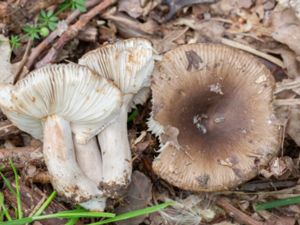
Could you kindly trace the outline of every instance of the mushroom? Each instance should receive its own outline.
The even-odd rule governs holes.
[[[111,121],[119,114],[122,101],[122,96],[118,88],[109,81],[96,75],[86,67],[73,64],[74,65],[53,65],[42,68],[29,73],[25,79],[19,81],[15,86],[7,85],[0,89],[0,107],[10,120],[20,129],[30,134],[35,138],[43,140],[43,151],[47,167],[49,172],[52,185],[57,192],[69,200],[75,203],[79,203],[86,208],[92,210],[103,210],[105,206],[105,198],[102,199],[104,193],[98,189],[97,185],[84,174],[77,164],[74,152],[74,146],[72,136],[73,131],[76,142],[84,144],[99,132]]]
[[[153,162],[153,169],[156,174],[173,185],[186,190],[195,191],[214,191],[232,188],[256,176],[260,168],[266,165],[270,159],[278,153],[279,147],[280,126],[274,114],[272,104],[272,93],[275,82],[269,70],[253,56],[238,50],[218,44],[191,44],[181,46],[166,53],[155,70],[153,77],[153,83],[151,87],[153,96],[152,116],[148,124],[149,128],[159,137],[161,145],[159,150],[160,154]]]
[[[127,113],[135,103],[140,103],[144,101],[147,93],[146,87],[150,87],[150,76],[154,66],[154,62],[151,43],[147,40],[140,38],[134,38],[101,47],[86,54],[79,60],[79,64],[87,66],[92,70],[98,73],[99,75],[111,80],[117,85],[123,94],[123,103],[120,114],[115,121],[98,134],[98,138],[102,154],[103,172],[103,178],[101,186],[109,196],[113,197],[121,193],[127,186],[130,180],[132,170],[131,153],[130,147],[127,134]]]

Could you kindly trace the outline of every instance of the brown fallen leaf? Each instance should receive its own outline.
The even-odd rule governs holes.
[[[127,195],[124,200],[124,205],[119,206],[116,210],[118,214],[147,207],[150,202],[151,202],[152,196],[152,185],[151,180],[142,173],[138,171],[134,171],[132,177],[132,181],[129,187],[129,189]],[[138,225],[143,222],[147,215],[143,215],[145,216],[140,216],[135,218],[129,219],[124,221],[116,222],[117,225]]]
[[[143,13],[143,8],[140,0],[122,0],[118,1],[118,10],[121,12],[125,12],[130,16],[133,18],[137,18],[141,16]]]
[[[281,4],[283,7],[290,8],[295,12],[296,16],[300,19],[300,1],[298,0],[278,0],[279,4]]]
[[[297,55],[292,51],[286,47],[283,47],[275,49],[274,48],[273,52],[278,54],[282,57],[285,69],[286,69],[288,77],[291,78],[296,78],[300,76],[300,63],[297,59]]]
[[[180,10],[185,7],[188,7],[197,4],[209,4],[214,3],[217,1],[215,0],[165,0],[169,7],[169,11],[167,15],[165,16],[164,21],[168,21],[169,20]]]
[[[260,216],[264,218],[266,222],[265,221],[264,225],[294,225],[296,222],[296,218],[284,216],[281,215],[281,216],[276,215],[265,210],[263,211],[258,212]]]
[[[294,105],[296,106],[290,106],[290,111],[289,118],[286,129],[287,134],[295,141],[298,146],[300,146],[300,106],[298,105]]]
[[[173,42],[182,36],[187,32],[188,28],[187,26],[186,28],[176,29],[170,31],[166,33],[166,35],[162,38],[152,39],[152,42],[155,50],[160,54],[170,50],[176,47],[177,45],[177,44]]]
[[[212,20],[203,21],[193,17],[189,17],[191,18],[180,18],[174,22],[174,24],[179,25],[184,25],[194,30],[195,30],[195,35],[197,36],[197,40],[194,42],[215,42],[219,40],[224,35],[225,31],[225,29],[223,25],[224,24],[222,21]]]
[[[272,30],[273,28],[272,36],[274,39],[286,45],[295,52],[298,57],[300,54],[300,44],[299,46],[300,38],[300,22],[293,11],[294,10],[288,9],[280,9],[276,8],[273,12],[272,17]]]
[[[226,15],[235,14],[240,10],[238,9],[244,8],[248,9],[249,8],[253,5],[253,1],[251,0],[221,0],[223,1],[219,1],[215,4],[213,4],[211,8],[215,11],[215,13],[222,15]]]
[[[116,26],[120,35],[121,36],[125,38],[138,37],[144,37],[149,39],[153,36],[154,36],[155,31],[157,31],[157,23],[150,19],[143,23],[139,22],[139,21],[132,18],[123,13],[115,13],[116,9],[114,8],[109,11],[103,14],[102,17],[108,20],[113,22]]]

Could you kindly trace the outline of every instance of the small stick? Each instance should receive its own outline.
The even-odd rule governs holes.
[[[274,105],[277,106],[289,106],[300,105],[300,99],[275,99],[273,102]]]
[[[19,67],[17,71],[15,72],[14,85],[17,82],[22,75],[23,70],[28,58],[29,52],[32,45],[32,40],[29,40],[27,44],[25,52],[22,59],[19,63]]]
[[[36,60],[38,56],[40,56],[42,52],[52,44],[54,40],[58,37],[60,32],[58,31],[60,30],[56,29],[36,47],[31,50],[31,53],[29,57],[28,58],[26,65],[26,66],[29,71],[34,64],[35,64],[35,60]],[[70,14],[65,21],[68,25],[72,23],[81,13],[79,10],[76,10]],[[86,2],[86,8],[89,8],[94,6],[100,2],[100,0],[90,0]]]
[[[68,30],[63,33],[44,58],[36,64],[36,67],[39,68],[50,63],[54,63],[57,58],[57,57],[61,50],[65,45],[67,43],[78,35],[79,31],[81,31],[87,24],[90,20],[108,7],[115,3],[115,0],[103,0],[103,1],[93,8],[88,12],[80,16],[79,20],[74,24],[68,28]]]
[[[273,63],[281,68],[285,68],[284,63],[280,60],[279,59],[272,56],[263,52],[257,50],[251,47],[240,43],[229,39],[223,38],[222,37],[221,42],[224,44],[235,48],[240,49],[253,54],[260,57],[265,59]]]
[[[226,198],[222,197],[223,198],[219,198],[216,202],[216,204],[222,208],[231,216],[238,222],[242,224],[251,225],[264,225],[264,223],[262,222],[257,221],[233,206],[232,206]]]
[[[20,132],[20,130],[9,121],[7,120],[3,121],[1,121],[0,124],[0,139],[3,138],[4,138],[12,134],[16,134]]]

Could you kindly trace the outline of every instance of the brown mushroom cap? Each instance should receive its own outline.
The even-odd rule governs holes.
[[[268,69],[251,55],[219,44],[192,44],[179,47],[166,53],[156,69],[154,75],[152,88],[153,96],[153,108],[150,129],[155,131],[159,136],[162,146],[160,155],[154,160],[153,169],[158,175],[172,184],[183,189],[195,191],[212,191],[228,189],[254,177],[258,172],[259,168],[267,163],[279,151],[280,127],[273,112],[272,99],[274,80]]]

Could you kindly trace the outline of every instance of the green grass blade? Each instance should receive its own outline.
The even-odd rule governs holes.
[[[127,122],[131,122],[136,118],[138,114],[138,110],[136,108],[128,117]]]
[[[9,221],[0,223],[2,225],[23,225],[27,223],[30,223],[34,221],[32,218],[33,217],[28,217],[24,218],[16,220]]]
[[[33,216],[34,220],[38,220],[56,218],[62,218],[69,219],[81,217],[91,218],[110,217],[114,217],[115,215],[116,214],[101,212],[60,212],[58,213],[45,215],[37,216]]]
[[[38,216],[42,214],[43,212],[49,205],[56,195],[58,193],[55,191],[54,190],[51,194],[41,206],[36,212],[34,215],[34,216]]]
[[[0,192],[0,221],[3,221],[4,215],[4,207],[3,209],[4,201],[4,196],[2,192]]]
[[[11,185],[9,180],[5,177],[1,171],[0,172],[0,176],[1,176],[3,180],[5,185],[14,196],[16,196],[16,193],[13,189]]]
[[[8,214],[8,210],[4,204],[2,207],[3,208],[3,212],[5,216],[8,221],[12,221],[12,219],[9,213]]]
[[[293,197],[284,199],[276,200],[264,203],[258,204],[255,206],[255,210],[258,211],[264,210],[267,209],[275,208],[283,206],[295,204],[299,204],[300,202],[300,196],[295,196],[297,197]]]
[[[19,183],[19,176],[18,176],[16,168],[13,163],[11,159],[10,160],[10,164],[12,168],[14,175],[15,179],[16,193],[17,207],[17,211],[18,217],[20,220],[23,216],[22,208],[21,203],[21,199]]]
[[[88,224],[89,225],[99,225],[115,222],[132,218],[148,214],[156,212],[161,210],[169,206],[174,204],[174,202],[168,202],[164,203],[143,209],[138,210],[118,215],[115,217],[104,220],[99,222]]]
[[[80,218],[73,218],[69,220],[65,225],[75,225],[79,219]]]
[[[44,215],[28,217],[11,221],[1,223],[1,225],[22,225],[36,221],[48,219],[60,218],[67,219],[77,219],[81,217],[92,218],[109,217],[113,217],[116,215],[112,213],[98,212],[80,212],[77,210],[71,210],[69,211],[65,211],[53,214]]]
[[[4,196],[2,192],[0,192],[0,207],[1,217],[0,221],[1,221],[3,220],[3,216],[5,216],[8,221],[11,221],[12,219],[10,215],[9,214],[4,202]]]

